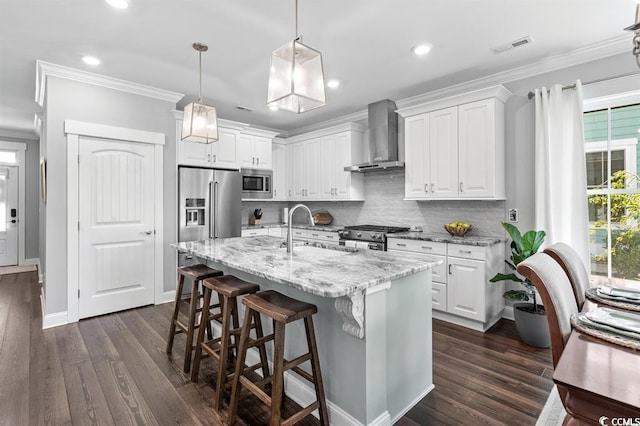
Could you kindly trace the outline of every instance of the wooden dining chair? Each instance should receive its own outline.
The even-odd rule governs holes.
[[[550,333],[553,365],[555,368],[570,336],[572,329],[570,321],[571,315],[578,312],[577,305],[568,276],[558,262],[544,252],[535,254],[518,264],[517,269],[518,273],[531,281],[540,295],[545,309]],[[569,413],[566,404],[567,389],[558,385],[558,392],[565,408]]]
[[[589,275],[578,253],[572,247],[565,243],[559,242],[545,249],[544,252],[554,259],[560,265],[567,275],[573,289],[575,299],[577,304],[578,310],[581,310],[585,300],[585,293],[590,287],[590,282]]]

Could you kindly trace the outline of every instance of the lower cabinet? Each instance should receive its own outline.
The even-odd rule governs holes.
[[[485,332],[489,328],[501,317],[504,306],[502,295],[504,288],[504,283],[492,283],[488,280],[498,272],[503,272],[504,254],[504,247],[502,243],[484,247],[459,244],[443,243],[395,238],[388,238],[387,243],[389,252],[407,252],[426,255],[444,262],[432,270],[432,301],[433,317]]]

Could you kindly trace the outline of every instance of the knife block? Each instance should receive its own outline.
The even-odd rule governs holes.
[[[249,225],[260,225],[260,219],[256,219],[254,215],[252,214],[249,218]]]

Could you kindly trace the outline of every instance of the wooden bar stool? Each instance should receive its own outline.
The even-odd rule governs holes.
[[[204,307],[211,303],[212,292],[217,293],[222,313],[219,315],[221,319],[221,337],[204,340],[204,327],[200,327],[196,343],[194,363],[191,376],[192,381],[197,382],[200,363],[203,355],[213,357],[218,365],[216,384],[216,396],[214,400],[214,408],[219,409],[222,405],[225,387],[232,375],[235,367],[233,349],[237,350],[239,334],[241,330],[239,325],[237,297],[256,293],[259,289],[258,285],[247,282],[231,275],[210,278],[203,281]],[[246,371],[254,371],[261,367],[265,377],[269,374],[266,352],[263,344],[259,350],[260,362],[246,369]],[[256,324],[255,329],[257,339],[263,338],[260,316],[256,313]],[[201,324],[208,323],[211,318],[209,310],[204,309]],[[232,370],[231,374],[227,374],[230,366]],[[230,341],[233,335],[234,343]]]
[[[318,408],[321,425],[329,425],[327,410],[318,356],[312,316],[318,311],[315,305],[296,300],[274,291],[271,290],[246,296],[242,302],[246,307],[233,383],[228,420],[228,424],[234,424],[241,387],[244,386],[271,408],[270,425],[291,425],[301,420]],[[315,385],[316,401],[286,419],[282,419],[281,409],[284,397],[284,371],[292,370]],[[242,371],[248,347],[260,345],[264,346],[267,340],[274,339],[273,375],[254,382]],[[309,352],[290,361],[284,359],[285,337],[285,325],[300,319],[304,319]],[[250,329],[256,313],[262,314],[272,319],[274,326],[274,333],[252,342],[248,338]],[[312,375],[298,367],[302,363],[310,360]],[[263,386],[271,382],[271,396],[264,391]]]
[[[191,364],[191,358],[194,347],[193,342],[194,332],[202,323],[196,325],[196,317],[197,313],[202,312],[203,308],[198,306],[198,302],[202,297],[200,290],[200,282],[204,279],[223,275],[223,272],[209,267],[203,264],[197,264],[195,265],[178,267],[178,283],[176,291],[174,310],[171,322],[166,350],[167,353],[171,353],[175,335],[181,333],[187,333],[184,358],[184,365],[183,369],[185,373],[189,372]],[[192,287],[188,319],[186,324],[181,322],[178,318],[179,311],[182,300],[182,294],[185,277],[192,278]],[[211,336],[210,326],[209,324],[209,333]],[[209,306],[204,304],[202,306]]]

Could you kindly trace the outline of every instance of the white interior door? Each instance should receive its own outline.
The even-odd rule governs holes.
[[[18,184],[18,167],[0,167],[0,266],[17,265],[18,261],[18,218],[17,214],[19,185]]]
[[[154,303],[154,238],[154,147],[150,144],[122,142],[80,137],[79,143],[79,319]]]

